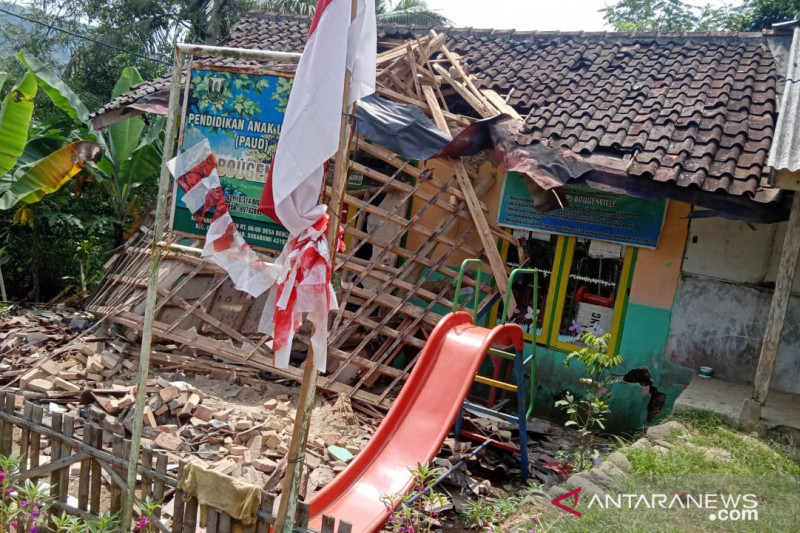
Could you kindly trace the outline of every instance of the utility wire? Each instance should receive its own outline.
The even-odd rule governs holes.
[[[39,25],[97,44],[144,59],[166,65],[170,66],[173,64],[160,59],[154,58],[135,52],[104,42],[49,24],[9,11],[3,8],[0,8],[0,12],[4,13],[11,16]]]

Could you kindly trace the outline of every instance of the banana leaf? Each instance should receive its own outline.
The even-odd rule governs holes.
[[[23,152],[28,138],[28,133],[34,106],[34,99],[37,90],[36,79],[31,73],[26,73],[17,85],[8,93],[0,109],[0,176],[4,175],[12,169]]]
[[[115,123],[109,126],[109,130],[111,141],[111,146],[114,153],[114,160],[118,166],[129,158],[138,145],[145,126],[143,119],[137,115]],[[123,71],[112,92],[112,100],[118,96],[130,90],[132,86],[143,81],[137,69],[133,67],[126,67]]]
[[[25,174],[14,180],[13,184],[0,197],[0,210],[6,210],[18,205],[25,205],[37,202],[46,195],[56,191],[79,172],[80,172],[88,161],[99,161],[103,156],[103,150],[101,146],[89,141],[76,141],[62,148],[44,158],[30,168]]]
[[[77,95],[49,68],[30,53],[19,51],[18,56],[19,60],[34,74],[39,84],[57,107],[66,113],[77,123],[84,126],[92,136],[96,135],[89,122],[89,111]]]
[[[5,72],[0,72],[0,90],[1,90],[7,77],[7,73]]]

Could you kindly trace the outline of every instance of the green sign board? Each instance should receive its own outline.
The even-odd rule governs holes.
[[[201,69],[192,71],[187,109],[183,121],[183,137],[181,151],[185,151],[204,139],[208,139],[216,159],[220,181],[231,216],[243,238],[252,246],[277,251],[281,250],[288,237],[288,231],[274,221],[258,212],[258,206],[272,158],[276,148],[293,79],[283,76]],[[177,186],[172,222],[172,230],[189,235],[205,236],[210,217],[199,224],[182,201],[183,193]]]
[[[519,173],[509,172],[506,176],[498,217],[498,225],[505,227],[549,232],[627,244],[641,247],[656,248],[663,224],[666,208],[666,199],[653,201],[576,186],[565,185],[561,189],[568,203],[566,208],[542,214],[537,213],[526,182],[527,178]]]

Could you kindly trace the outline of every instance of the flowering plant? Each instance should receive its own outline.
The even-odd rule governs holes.
[[[0,496],[0,533],[9,533],[19,531],[26,531],[30,533],[38,533],[46,529],[47,511],[52,501],[47,492],[47,486],[41,483],[35,483],[30,480],[20,481],[19,471],[22,458],[18,456],[0,456],[0,488],[2,492]]]
[[[434,491],[433,487],[442,472],[440,468],[432,467],[427,463],[422,463],[417,465],[416,469],[411,470],[414,480],[412,490],[406,494],[384,495],[379,498],[390,514],[387,525],[392,531],[399,533],[430,533],[441,510],[448,506],[450,502],[444,494]]]

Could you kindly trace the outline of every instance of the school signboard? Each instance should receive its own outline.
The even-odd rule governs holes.
[[[565,185],[561,189],[569,204],[566,208],[541,214],[536,211],[524,175],[510,171],[506,176],[498,216],[498,226],[528,230],[539,230],[551,233],[568,235],[621,243],[639,247],[656,248],[662,230],[666,208],[666,199],[654,201],[606,192],[584,187]]]
[[[276,148],[293,79],[283,75],[259,74],[243,72],[198,69],[191,72],[188,100],[182,124],[182,139],[180,151],[185,151],[204,139],[208,139],[216,159],[221,186],[232,218],[242,236],[252,246],[279,252],[288,238],[288,232],[280,225],[258,212],[258,206],[271,161]],[[204,236],[211,221],[210,215],[200,224],[191,214],[182,201],[182,190],[176,190],[172,219],[172,229],[181,234]]]

